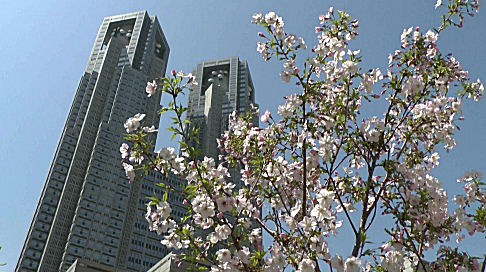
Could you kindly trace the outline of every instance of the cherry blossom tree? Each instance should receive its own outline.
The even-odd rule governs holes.
[[[418,26],[403,30],[400,48],[390,54],[387,71],[361,68],[360,51],[350,47],[358,32],[358,21],[344,11],[329,10],[318,18],[319,25],[315,27],[318,43],[310,49],[300,36],[285,32],[283,19],[273,12],[253,14],[252,22],[263,27],[257,49],[266,61],[275,58],[284,64],[280,74],[282,81],[295,83],[301,91],[286,97],[276,114],[268,111],[261,115],[262,127],[254,126],[252,120],[260,112],[256,107],[245,113],[233,113],[227,130],[218,142],[221,156],[197,160],[200,153],[192,144],[198,131],[183,119],[187,109],[177,99],[195,83],[192,75],[180,72],[148,83],[146,90],[149,97],[158,91],[168,94],[173,100],[159,112],[174,112],[173,124],[169,129],[180,141],[180,156],[171,147],[155,151],[149,140],[155,128],[143,127],[144,114],[138,114],[125,122],[129,144],[124,143],[120,148],[126,173],[131,181],[152,169],[167,175],[177,175],[187,181],[180,189],[160,182],[166,191],[165,195],[152,198],[148,204],[146,217],[150,229],[161,235],[161,243],[177,252],[178,260],[189,262],[203,270],[226,271],[485,271],[485,256],[473,256],[461,251],[457,244],[467,235],[478,235],[483,244],[486,221],[486,203],[485,186],[478,171],[467,173],[457,181],[464,184],[464,191],[454,196],[451,202],[441,182],[430,173],[440,163],[439,149],[452,150],[456,144],[454,137],[457,125],[463,118],[461,108],[464,99],[480,100],[484,91],[483,83],[468,78],[468,73],[452,55],[440,51],[436,44],[441,32],[450,27],[461,28],[466,17],[478,12],[480,4],[477,0],[450,0],[445,4],[438,0],[435,7],[446,11],[438,28],[422,31]],[[327,240],[339,241],[343,224],[351,227],[354,242],[349,245],[349,256],[338,255],[333,244]],[[180,218],[172,215],[167,196],[168,192],[180,194],[188,214]],[[379,216],[389,218],[390,223],[383,227],[383,237],[370,238],[369,230]],[[362,107],[384,108],[382,116],[368,116],[362,113]],[[298,57],[301,51],[313,54],[305,60]],[[239,174],[237,183],[229,175],[235,172]],[[369,242],[383,241],[381,247]],[[262,243],[264,235],[270,241]]]

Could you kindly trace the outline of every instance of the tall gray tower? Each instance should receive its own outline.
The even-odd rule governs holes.
[[[141,258],[134,260],[129,258],[138,247],[133,238],[133,231],[137,223],[138,207],[142,197],[142,186],[145,181],[136,181],[129,185],[120,163],[119,145],[123,142],[124,129],[123,124],[126,119],[138,113],[147,113],[144,124],[158,126],[159,121],[160,93],[148,99],[145,90],[146,82],[165,74],[169,52],[169,47],[156,17],[142,11],[105,18],[99,29],[85,72],[80,81],[47,177],[16,267],[16,271],[65,271],[77,258],[109,267],[113,267],[115,271],[142,271],[154,263],[160,259],[160,252],[150,258],[145,253],[145,245],[141,246],[140,253]],[[157,245],[149,246],[155,250]],[[131,259],[132,266],[127,265]]]
[[[197,137],[200,144],[193,143],[198,149],[202,151],[201,157],[208,156],[217,159],[218,152],[216,139],[228,129],[229,117],[234,110],[241,114],[251,110],[251,104],[255,105],[255,94],[253,84],[247,62],[241,60],[237,57],[231,57],[222,59],[206,61],[198,63],[196,68],[192,72],[198,85],[189,93],[187,119],[191,121],[191,125],[197,128],[199,132]],[[256,115],[253,121],[255,125],[258,125],[258,119]]]

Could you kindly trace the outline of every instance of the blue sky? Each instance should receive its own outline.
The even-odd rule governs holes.
[[[364,60],[361,67],[365,69],[380,67],[386,71],[388,53],[398,49],[402,28],[419,25],[424,30],[440,23],[440,11],[434,9],[435,0],[390,1],[386,0],[365,1],[361,0],[304,0],[300,1],[274,0],[259,1],[255,0],[238,1],[234,0],[147,0],[87,1],[43,0],[10,1],[0,0],[0,24],[2,28],[0,46],[0,80],[1,84],[0,119],[3,129],[0,139],[0,165],[3,170],[0,179],[0,246],[0,262],[8,262],[7,266],[0,267],[0,271],[13,271],[44,182],[75,91],[88,59],[102,17],[146,9],[150,15],[157,15],[170,46],[169,69],[190,71],[198,61],[233,56],[248,60],[256,91],[256,99],[262,109],[274,112],[284,96],[296,90],[295,85],[282,83],[279,79],[281,65],[275,61],[264,62],[256,51],[257,32],[262,29],[250,23],[251,15],[256,12],[275,11],[286,19],[286,31],[303,36],[311,48],[315,42],[314,26],[318,24],[317,17],[325,12],[330,5],[347,10],[351,16],[360,20],[360,35],[350,48],[360,49]],[[457,187],[455,181],[465,171],[473,169],[486,172],[486,101],[464,104],[465,120],[457,137],[458,147],[448,154],[442,154],[441,165],[435,173],[453,194]],[[474,19],[467,18],[464,30],[449,29],[438,39],[441,52],[452,52],[473,78],[480,77],[486,82],[486,56],[484,52],[486,41],[486,11],[482,10]],[[159,145],[168,145],[169,133],[159,132]],[[485,253],[486,246],[471,246]]]

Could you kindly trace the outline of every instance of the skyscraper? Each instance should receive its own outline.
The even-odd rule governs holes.
[[[201,157],[208,156],[217,159],[218,152],[216,139],[228,129],[229,117],[232,112],[236,110],[240,114],[250,110],[252,104],[256,106],[254,88],[247,62],[241,60],[237,57],[232,57],[221,59],[199,62],[196,68],[192,72],[198,85],[189,93],[187,119],[191,121],[191,125],[199,130],[198,137],[199,144],[193,143],[201,151]],[[258,119],[256,115],[253,121],[255,125],[258,125]]]
[[[105,18],[99,29],[85,72],[80,81],[38,203],[15,271],[64,271],[78,258],[110,267],[118,271],[141,271],[157,262],[161,253],[157,245],[149,245],[154,252],[153,257],[146,253],[148,244],[143,243],[139,258],[134,258],[132,251],[137,247],[134,230],[137,225],[138,208],[145,181],[128,183],[120,163],[119,147],[123,139],[124,132],[123,124],[126,119],[138,113],[146,113],[145,124],[158,126],[159,121],[160,93],[148,99],[144,91],[147,82],[165,74],[169,52],[169,47],[156,17],[142,11]]]

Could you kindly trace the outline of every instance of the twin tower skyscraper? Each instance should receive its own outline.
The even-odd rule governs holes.
[[[78,86],[38,203],[21,252],[15,271],[64,272],[77,261],[85,261],[98,267],[99,271],[146,271],[168,253],[156,233],[149,232],[147,223],[144,218],[146,197],[158,190],[153,181],[179,185],[184,180],[174,177],[163,178],[160,174],[151,172],[147,177],[129,184],[121,165],[119,149],[125,132],[123,125],[126,119],[138,113],[146,113],[145,124],[158,126],[161,92],[149,98],[144,90],[147,82],[165,74],[169,55],[169,46],[156,16],[150,16],[143,11],[104,18],[100,27],[84,73]],[[213,156],[217,154],[216,139],[227,127],[230,113],[235,110],[245,113],[255,102],[254,89],[247,63],[236,57],[200,62],[193,71],[199,85],[189,93],[187,118],[199,128],[200,147],[205,155]],[[182,217],[183,209],[176,206],[183,201],[178,195],[170,195],[168,201],[174,203],[174,213]]]

